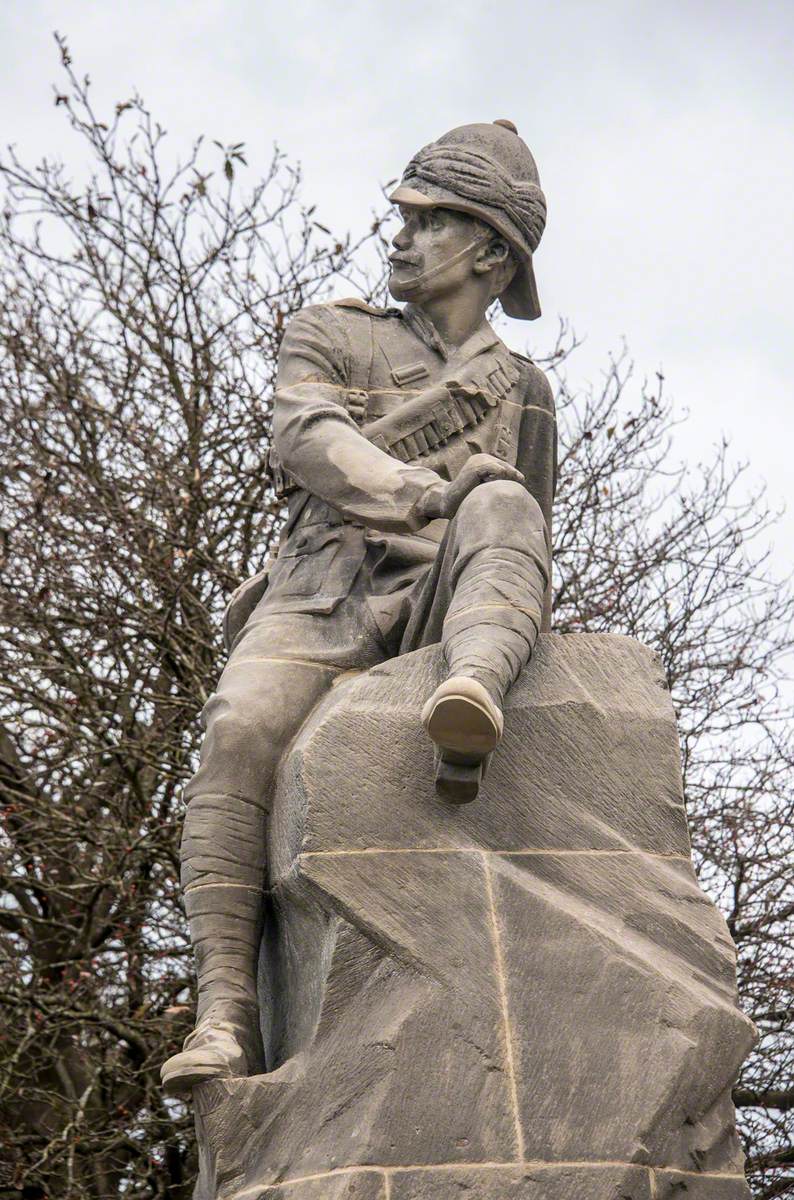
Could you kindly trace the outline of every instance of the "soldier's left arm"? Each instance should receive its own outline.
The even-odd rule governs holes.
[[[553,392],[545,374],[534,364],[522,358],[520,362],[524,387],[524,403],[519,432],[519,440],[516,465],[524,475],[527,488],[538,502],[546,523],[549,548],[551,553],[552,510],[557,478],[557,430]]]

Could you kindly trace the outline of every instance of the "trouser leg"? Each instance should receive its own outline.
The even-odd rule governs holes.
[[[462,504],[448,530],[433,569],[423,583],[403,636],[402,652],[440,640],[448,668],[448,677],[430,698],[422,713],[426,730],[438,748],[436,783],[438,791],[451,801],[468,802],[476,797],[486,760],[502,736],[504,698],[530,656],[541,626],[544,596],[549,580],[548,536],[541,510],[531,495],[518,483],[496,481],[476,487]]]
[[[462,503],[445,536],[436,561],[410,601],[410,613],[403,629],[399,652],[405,654],[419,647],[441,642],[449,672],[478,679],[500,703],[529,658],[541,626],[544,595],[549,584],[550,560],[547,530],[539,505],[521,484],[505,481],[494,481],[477,486]]]
[[[245,1074],[262,1067],[258,1014],[257,967],[262,928],[266,866],[267,819],[275,775],[284,750],[318,700],[343,671],[369,665],[383,657],[368,626],[362,623],[359,603],[350,599],[333,615],[269,614],[265,605],[253,615],[202,715],[206,729],[199,768],[186,790],[187,807],[182,844],[182,882],[198,977],[197,1025],[181,1053],[170,1059],[163,1069],[164,1084],[172,1091],[184,1090],[215,1074]]]
[[[443,623],[441,640],[450,675],[475,678],[482,683],[500,706],[531,654],[541,627],[544,594],[549,581],[549,556],[544,518],[534,498],[520,485],[499,480],[476,488],[461,506],[450,532],[450,564],[451,596]]]
[[[267,817],[274,778],[282,751],[312,708],[339,672],[325,665],[233,657],[205,711],[206,733],[199,770],[185,791],[188,802],[181,849],[182,883],[198,975],[197,1025],[226,1021],[238,1031],[257,1025],[251,1018],[257,1011],[256,971],[262,925]]]

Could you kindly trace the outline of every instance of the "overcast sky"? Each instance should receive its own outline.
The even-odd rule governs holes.
[[[561,314],[587,339],[579,370],[592,375],[624,336],[642,375],[664,367],[669,391],[692,416],[678,440],[678,454],[695,462],[725,432],[776,505],[788,501],[789,511],[776,539],[777,569],[787,571],[794,545],[793,295],[794,291],[794,2],[711,0],[598,3],[464,0],[385,3],[381,0],[225,0],[92,3],[87,0],[1,0],[0,141],[13,141],[27,159],[71,150],[49,86],[59,75],[51,31],[66,33],[78,68],[91,74],[99,102],[110,104],[137,88],[178,144],[204,133],[225,142],[245,141],[252,171],[266,167],[274,140],[304,167],[307,194],[334,227],[360,228],[380,201],[380,185],[398,174],[416,149],[455,124],[504,117],[512,119],[536,156],[549,206],[549,222],[535,263],[544,316],[532,326],[511,322],[507,339],[518,349],[549,346]]]

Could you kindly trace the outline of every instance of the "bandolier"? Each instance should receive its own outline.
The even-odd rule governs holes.
[[[465,461],[474,453],[488,453],[521,469],[527,487],[540,506],[549,534],[556,470],[556,430],[552,397],[546,378],[530,360],[506,348],[486,321],[457,353],[449,355],[432,326],[416,307],[379,309],[353,298],[303,310],[291,323],[283,343],[281,361],[289,368],[310,372],[327,389],[319,407],[326,412],[328,399],[341,410],[337,419],[349,419],[369,443],[403,464],[429,469],[442,479],[454,479]],[[380,547],[373,587],[382,598],[394,580],[388,569],[397,561],[404,576],[412,554],[419,570],[432,562],[448,522],[434,521],[412,536],[394,533],[387,542],[382,531],[366,530],[364,521],[350,523],[359,530],[360,563],[365,563],[367,545]],[[289,502],[289,518],[281,537],[279,557],[291,558],[303,525],[326,521],[331,529],[341,521],[338,511],[318,500],[285,470],[275,449],[270,452],[269,469],[277,493]],[[227,640],[229,645],[266,590],[268,571],[241,587],[227,613]],[[311,603],[302,597],[287,597],[284,584],[278,601],[272,590],[269,602],[293,609]],[[549,595],[545,595],[544,624],[548,625]],[[386,603],[381,599],[373,607],[382,613]],[[369,559],[374,568],[376,557],[371,549]],[[274,584],[280,571],[274,567]]]

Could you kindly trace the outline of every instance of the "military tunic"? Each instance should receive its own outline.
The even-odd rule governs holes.
[[[272,613],[332,613],[361,575],[369,609],[387,639],[415,585],[433,564],[448,525],[446,519],[423,523],[417,512],[426,492],[455,477],[470,454],[487,453],[518,467],[541,510],[549,537],[556,468],[556,431],[551,391],[544,374],[527,359],[507,349],[485,319],[462,347],[450,352],[428,319],[417,308],[377,309],[354,299],[305,308],[289,325],[281,347],[274,416],[274,445],[270,462],[277,488],[288,497],[289,514],[274,564],[235,594],[227,616],[227,638],[231,644],[267,587],[263,606]],[[441,385],[451,380],[461,385],[453,396]],[[546,594],[544,620],[548,624],[549,598]],[[400,417],[415,408],[412,420]]]

